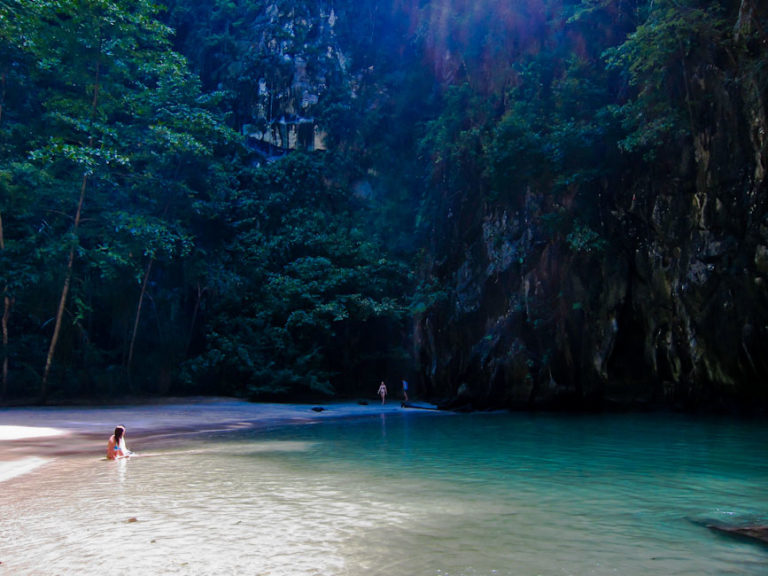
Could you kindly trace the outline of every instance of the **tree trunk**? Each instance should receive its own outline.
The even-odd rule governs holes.
[[[137,334],[143,302],[143,299],[146,292],[147,285],[154,259],[150,257],[143,280],[139,299],[138,301],[134,324],[127,361],[127,373],[130,382],[130,376],[135,342]]]
[[[10,311],[13,304],[13,299],[7,293],[7,285],[4,289],[4,309],[2,319],[2,354],[3,358],[2,363],[2,394],[0,398],[4,402],[7,397],[8,358],[8,320],[10,315]],[[2,220],[2,214],[0,211],[0,251],[5,250]]]
[[[15,300],[6,294],[4,297],[4,310],[2,318],[2,337],[3,351],[2,374],[2,400],[5,401],[7,397],[8,369],[8,355],[7,351],[8,343],[8,321],[11,309]]]
[[[12,301],[7,294],[7,286],[3,289],[4,295],[4,310],[2,320],[2,339],[3,345],[2,378],[2,394],[0,397],[5,402],[7,395],[7,384],[8,362],[7,345],[8,347],[8,332],[7,327]],[[6,75],[4,71],[0,76],[0,122],[2,122],[2,116],[4,107],[6,80]],[[0,212],[0,250],[5,250],[2,216],[2,212]]]
[[[0,121],[2,121],[2,116],[4,107],[4,103],[6,90],[6,74],[4,71],[0,76]]]
[[[57,310],[54,331],[46,358],[46,362],[41,383],[40,402],[45,403],[47,399],[48,380],[55,351],[60,334],[61,324],[71,283],[74,265],[77,237],[88,180],[87,172],[82,178],[81,188],[72,230],[73,236],[66,269],[64,282]],[[93,96],[91,102],[89,125],[89,135],[88,146],[93,148],[94,140],[92,129],[99,101],[100,89],[100,76],[101,66],[97,58],[93,87]]]
[[[194,329],[196,324],[203,295],[207,292],[207,287],[202,287],[199,281],[197,284],[197,291],[195,304],[189,330],[189,335],[184,353],[185,358],[188,355],[194,335]]]
[[[76,246],[76,240],[87,186],[88,176],[84,175],[82,181],[81,189],[73,226],[73,233],[74,237],[70,249],[64,282],[57,310],[54,329],[46,359],[46,362],[41,384],[40,397],[40,402],[45,403],[47,399],[47,385],[54,354],[58,341],[64,312],[72,277]]]

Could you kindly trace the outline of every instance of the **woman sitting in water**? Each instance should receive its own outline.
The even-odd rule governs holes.
[[[125,427],[119,424],[115,429],[113,434],[109,439],[107,449],[107,458],[113,460],[129,457],[133,453],[127,449],[125,442]]]

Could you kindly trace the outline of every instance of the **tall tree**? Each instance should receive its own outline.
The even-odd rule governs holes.
[[[22,188],[14,184],[10,175],[10,167],[12,163],[24,157],[25,151],[21,143],[28,135],[21,119],[31,112],[26,105],[25,96],[31,88],[29,74],[32,63],[27,53],[24,37],[25,32],[35,27],[36,17],[34,11],[26,10],[23,2],[11,0],[0,4],[0,157],[4,160],[0,165],[0,283],[2,287],[2,319],[0,325],[2,333],[2,388],[0,395],[4,400],[8,394],[10,342],[10,319],[17,293],[32,281],[31,264],[27,259],[17,257],[25,251],[21,247],[25,242],[26,234],[21,235],[22,241],[17,241],[13,219],[9,231],[2,217],[10,212],[26,212],[31,202]]]
[[[641,11],[639,24],[623,43],[606,51],[608,65],[622,71],[630,84],[636,91],[636,96],[621,105],[620,112],[629,133],[620,143],[623,150],[644,152],[650,160],[665,142],[675,142],[696,132],[698,121],[693,110],[696,106],[692,100],[691,87],[695,81],[691,68],[693,60],[703,58],[704,53],[720,49],[724,33],[723,7],[720,2],[696,0],[658,0],[651,3]]]
[[[3,50],[14,50],[29,64],[13,88],[28,87],[24,107],[40,114],[21,114],[17,119],[30,135],[20,146],[6,172],[10,186],[23,187],[41,210],[32,218],[39,218],[35,238],[47,275],[56,270],[60,282],[51,333],[41,377],[40,398],[47,398],[51,375],[69,316],[73,327],[86,337],[104,321],[83,320],[101,316],[106,311],[92,308],[103,303],[103,295],[93,283],[110,283],[121,270],[142,269],[132,329],[128,331],[128,355],[132,360],[143,302],[154,260],[188,254],[192,235],[184,228],[207,200],[198,193],[217,196],[206,188],[216,178],[230,184],[211,164],[212,150],[237,141],[210,111],[213,101],[201,94],[198,81],[187,71],[185,60],[170,49],[171,30],[157,21],[157,7],[151,2],[88,0],[80,2],[17,1],[13,7],[24,16],[24,30],[3,36]],[[133,226],[125,234],[117,215],[128,213]],[[92,346],[89,336],[72,347]],[[228,152],[220,149],[222,166],[226,166]],[[60,267],[53,264],[57,258],[64,259]]]

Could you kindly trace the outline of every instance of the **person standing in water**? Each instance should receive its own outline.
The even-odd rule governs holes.
[[[381,398],[381,405],[385,404],[387,392],[387,388],[384,382],[383,380],[379,386],[378,393]]]
[[[408,383],[407,381],[403,379],[402,382],[403,399],[404,403],[409,401],[408,392]]]
[[[124,426],[118,425],[115,429],[113,434],[109,439],[107,449],[107,459],[114,460],[129,457],[132,453],[127,448],[125,442],[125,434],[126,430]]]

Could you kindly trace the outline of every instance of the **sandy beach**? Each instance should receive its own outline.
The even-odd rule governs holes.
[[[404,410],[398,401],[392,400],[383,405],[377,401],[371,401],[366,404],[355,402],[312,404],[251,403],[229,398],[185,398],[152,404],[98,407],[25,407],[0,409],[0,483],[28,472],[58,457],[70,454],[90,453],[99,454],[105,451],[107,440],[117,424],[126,425],[129,448],[138,452],[144,448],[179,436],[248,428],[270,427],[291,424],[310,424],[329,419],[395,413]]]

